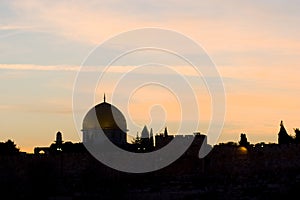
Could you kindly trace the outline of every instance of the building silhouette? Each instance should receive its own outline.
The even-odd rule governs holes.
[[[142,129],[140,138],[137,134],[137,137],[133,143],[127,142],[127,126],[125,117],[122,113],[117,107],[106,102],[105,95],[104,96],[103,102],[90,109],[85,116],[83,120],[82,128],[83,140],[83,144],[90,146],[96,146],[103,145],[107,142],[105,136],[114,144],[123,149],[126,150],[139,153],[145,152],[149,152],[160,149],[174,139],[174,135],[169,135],[167,128],[165,126],[164,133],[155,135],[155,143],[154,140],[153,130],[151,127],[150,132],[146,124]],[[182,135],[176,136],[176,139],[181,139],[183,140],[189,137],[200,137],[200,134],[192,134],[186,136]],[[203,143],[203,145],[207,145],[205,135],[201,135],[202,140],[194,140],[200,142],[198,143],[199,149]]]
[[[34,150],[34,154],[44,154],[48,155],[50,154],[54,155],[62,153],[72,153],[87,152],[86,148],[84,147],[83,143],[73,143],[69,141],[65,142],[63,141],[63,137],[61,132],[59,130],[56,134],[56,140],[48,147],[35,147]]]
[[[283,121],[281,121],[280,126],[280,130],[278,134],[278,144],[300,144],[300,132],[298,128],[294,129],[296,135],[295,136],[295,137],[292,136],[287,133],[289,132],[287,132],[285,127],[284,126]]]
[[[174,137],[175,136],[169,135],[167,127],[165,127],[164,132],[165,133],[161,133],[155,136],[155,139],[156,149],[159,149],[166,145],[170,142],[171,142]]]
[[[88,145],[103,145],[104,139],[104,135],[113,143],[118,146],[125,148],[127,144],[127,127],[126,120],[124,116],[118,108],[106,102],[105,94],[104,96],[104,101],[89,110],[83,120],[82,130],[83,138],[83,143],[86,143]]]
[[[62,151],[63,140],[62,139],[62,134],[59,130],[56,134],[56,138],[55,142],[48,147],[35,147],[34,149],[34,153],[36,154],[45,153],[43,154],[48,154],[56,152]]]

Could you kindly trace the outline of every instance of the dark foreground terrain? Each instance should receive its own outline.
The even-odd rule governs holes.
[[[203,159],[198,159],[196,154],[185,155],[171,165],[158,171],[144,174],[132,174],[120,172],[102,165],[88,153],[65,153],[54,155],[44,155],[24,154],[12,156],[0,156],[0,183],[1,199],[72,199],[76,200],[87,199],[140,199],[144,200],[153,199],[186,199],[190,200],[195,199],[288,199],[298,195],[300,188],[300,145],[267,145],[263,147],[257,147],[251,146],[246,149],[236,146],[221,145],[213,148],[212,152]]]

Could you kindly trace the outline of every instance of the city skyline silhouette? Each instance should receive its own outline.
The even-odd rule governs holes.
[[[300,122],[298,116],[300,112],[300,66],[300,1],[240,1],[236,0],[218,1],[167,0],[163,1],[116,0],[86,1],[49,1],[28,0],[24,1],[0,1],[0,199],[92,200],[101,199],[144,200],[253,199],[291,199],[298,195],[300,187]]]
[[[207,145],[207,136],[200,133],[184,136],[169,135],[167,127],[165,127],[164,132],[155,135],[155,143],[153,139],[153,132],[148,130],[146,124],[141,132],[141,137],[137,136],[131,143],[123,143],[120,137],[112,137],[108,134],[126,134],[122,132],[116,132],[117,127],[115,119],[110,118],[112,114],[106,109],[113,108],[105,102],[95,106],[97,119],[92,119],[89,111],[83,122],[83,134],[87,134],[82,143],[74,143],[64,139],[62,132],[57,132],[55,141],[47,147],[36,146],[33,154],[20,151],[11,139],[6,142],[0,142],[0,174],[2,178],[0,182],[1,188],[7,188],[2,192],[1,196],[20,199],[50,198],[75,199],[89,199],[94,198],[109,199],[113,198],[134,199],[138,198],[151,199],[155,198],[172,199],[231,199],[252,198],[261,199],[277,197],[284,198],[289,198],[295,195],[299,187],[300,151],[299,129],[295,129],[295,136],[289,135],[286,130],[282,120],[277,134],[279,143],[263,143],[251,144],[247,138],[247,134],[241,132],[239,141],[217,144],[213,146]],[[100,139],[107,136],[114,143],[127,151],[138,153],[147,153],[160,150],[174,140],[184,141],[186,137],[193,137],[193,142],[184,153],[168,165],[147,173],[130,173],[109,167],[96,158],[88,145],[92,142],[94,146],[105,146],[108,140]],[[199,157],[199,150],[206,145],[209,152],[205,157]],[[99,152],[111,159],[115,153],[120,160],[117,152],[109,151]],[[156,165],[163,161],[158,156],[154,163],[150,160],[143,161],[149,165]],[[93,126],[102,126],[106,125],[104,130],[97,130]],[[20,186],[15,183],[18,178]],[[92,132],[88,132],[87,128],[91,128]],[[90,136],[97,139],[91,140]],[[74,184],[65,184],[70,182]]]

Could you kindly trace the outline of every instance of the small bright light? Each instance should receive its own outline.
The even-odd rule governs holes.
[[[238,152],[241,154],[247,154],[248,151],[246,147],[241,146],[241,147],[238,148]]]

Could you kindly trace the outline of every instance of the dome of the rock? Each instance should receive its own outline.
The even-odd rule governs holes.
[[[95,130],[99,129],[106,130],[121,130],[125,132],[126,132],[127,129],[126,120],[124,116],[119,109],[112,105],[106,102],[103,102],[90,109],[84,118],[83,123],[83,130]]]
[[[83,120],[82,128],[83,136],[83,142],[86,144],[101,145],[105,140],[105,136],[113,143],[119,146],[123,146],[127,144],[127,127],[126,120],[124,116],[120,110],[114,106],[106,102],[104,97],[104,102],[98,104],[90,109],[85,116]]]

